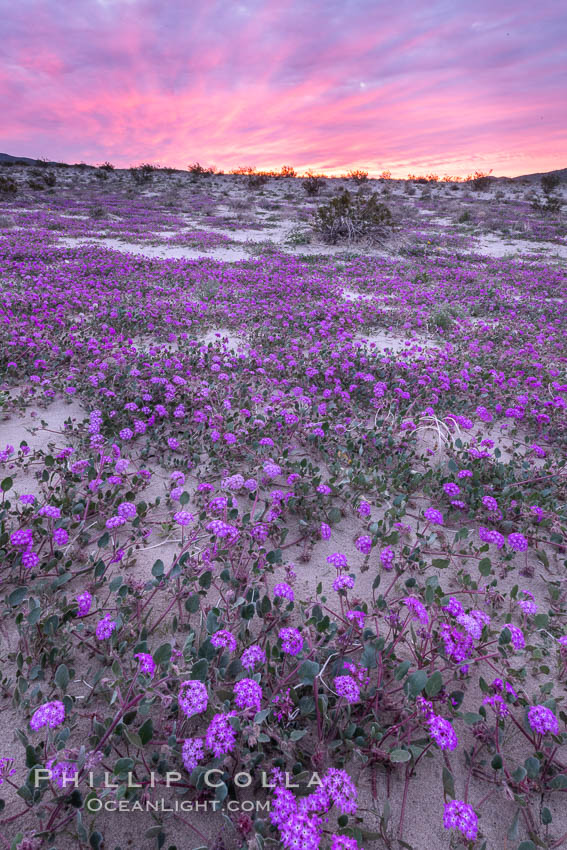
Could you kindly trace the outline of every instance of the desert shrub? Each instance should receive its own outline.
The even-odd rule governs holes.
[[[288,165],[283,165],[278,176],[282,178],[291,178],[296,177],[296,172],[293,167]]]
[[[460,223],[468,223],[473,219],[469,210],[465,211],[459,216],[458,221]]]
[[[493,179],[490,175],[491,171],[487,173],[479,171],[476,171],[472,177],[469,181],[475,191],[485,191],[489,188],[491,184]]]
[[[47,188],[45,182],[41,179],[36,178],[32,176],[28,181],[28,187],[34,190],[38,191],[43,190]]]
[[[358,183],[366,182],[368,179],[368,172],[364,170],[360,169],[350,170],[346,175],[346,178],[354,181]]]
[[[96,220],[104,218],[108,215],[106,211],[102,206],[94,206],[89,211],[89,217]]]
[[[16,181],[9,177],[0,176],[0,193],[5,194],[16,194],[18,189]]]
[[[52,188],[56,185],[57,181],[56,175],[52,172],[46,172],[43,176],[44,183],[47,187]]]
[[[352,195],[348,190],[344,190],[340,195],[330,200],[328,204],[318,208],[316,215],[315,226],[326,243],[335,244],[338,240],[343,239],[354,241],[367,237],[375,237],[383,236],[392,225],[392,216],[387,206],[379,201],[376,192],[368,198],[364,198],[360,195]]]
[[[311,172],[307,172],[306,177],[302,183],[303,188],[308,196],[313,196],[318,195],[323,185],[323,178]]]
[[[107,181],[108,179],[108,173],[105,171],[97,170],[95,173],[95,177],[101,181]]]
[[[293,245],[303,245],[310,244],[311,240],[311,235],[300,227],[294,227],[288,234],[286,240],[287,243]]]
[[[196,177],[205,177],[212,176],[215,172],[214,167],[206,167],[202,165],[197,161],[193,163],[188,166],[188,170],[190,174]]]
[[[256,172],[248,175],[248,181],[247,181],[249,188],[256,189],[260,188],[266,184],[269,179],[269,175],[263,172]]]
[[[562,199],[557,195],[549,193],[545,195],[543,202],[539,197],[535,196],[531,203],[532,209],[538,212],[551,215],[556,215],[560,213],[562,206]]]
[[[138,184],[144,184],[152,181],[157,167],[149,163],[143,163],[135,167],[129,169],[132,179]]]
[[[548,195],[554,192],[559,187],[560,181],[559,177],[556,173],[551,173],[542,175],[541,180],[541,187],[544,194]]]
[[[253,207],[253,202],[248,198],[232,198],[234,199],[229,199],[227,203],[229,208],[236,212],[250,211]]]
[[[99,166],[100,170],[108,172],[111,172],[115,170],[115,166],[111,163],[107,161],[103,163]]]
[[[238,166],[237,168],[231,169],[229,173],[233,175],[247,176],[252,174],[256,171],[254,166]]]

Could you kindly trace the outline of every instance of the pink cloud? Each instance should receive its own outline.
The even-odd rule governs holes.
[[[567,24],[553,0],[546,0],[536,9],[527,0],[463,4],[441,0],[431,3],[402,0],[393,7],[368,0],[357,2],[242,1],[236,3],[141,0],[21,0],[3,15],[4,44],[0,64],[0,107],[3,116],[2,149],[12,153],[74,161],[112,161],[121,166],[148,160],[184,167],[195,159],[228,169],[242,163],[275,168],[284,163],[337,171],[359,165],[378,172],[387,167],[402,176],[417,169],[464,174],[477,167],[510,174],[564,167],[567,135],[565,44]]]

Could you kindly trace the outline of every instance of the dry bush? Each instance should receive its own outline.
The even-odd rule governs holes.
[[[392,226],[392,216],[388,207],[378,200],[377,194],[373,193],[369,198],[365,198],[358,194],[354,196],[348,190],[344,190],[340,195],[330,200],[328,204],[318,208],[315,220],[315,229],[319,231],[324,241],[329,244],[333,244],[342,239],[350,241],[358,241],[363,238],[368,237],[374,239],[383,237]]]
[[[0,176],[0,193],[5,194],[16,194],[18,190],[17,184],[15,180],[9,177]]]
[[[302,185],[307,195],[312,196],[318,195],[324,184],[323,178],[319,175],[313,174],[315,173],[308,171]]]

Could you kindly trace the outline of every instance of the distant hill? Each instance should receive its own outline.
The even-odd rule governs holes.
[[[522,180],[539,181],[543,175],[557,175],[561,182],[567,182],[567,168],[563,168],[548,172],[537,173],[524,175],[512,178],[512,180]]]
[[[8,163],[32,165],[47,165],[51,166],[59,164],[57,162],[34,159],[27,157],[18,157],[3,153],[0,153],[0,163]]]

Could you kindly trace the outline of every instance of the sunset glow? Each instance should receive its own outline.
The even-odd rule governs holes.
[[[311,3],[251,0],[236,3],[147,0],[24,0],[3,4],[0,61],[1,150],[15,155],[126,166],[146,161],[184,168],[194,160],[226,170],[245,164],[269,170],[288,162],[301,172],[309,168],[331,174],[359,167],[375,175],[386,169],[403,178],[409,172],[463,175],[479,169],[510,176],[567,166],[567,61],[567,17],[556,0],[544,0],[536,6],[527,0],[468,3],[444,0],[388,3],[364,0]]]

